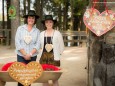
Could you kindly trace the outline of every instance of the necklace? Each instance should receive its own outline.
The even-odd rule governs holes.
[[[50,43],[48,43],[47,40],[47,32],[45,32],[46,34],[46,43],[45,48],[47,52],[50,52],[53,48],[53,44],[50,44],[53,43],[53,35],[54,31],[52,31]]]

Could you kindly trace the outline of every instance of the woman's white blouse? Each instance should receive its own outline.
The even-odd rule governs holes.
[[[60,57],[64,50],[64,43],[62,35],[59,31],[55,30],[54,32],[53,39],[53,50],[54,56],[54,60],[60,60]],[[43,52],[44,44],[44,37],[45,31],[44,31],[40,33],[40,43],[41,49],[40,58],[42,53]]]
[[[19,26],[16,33],[15,40],[16,51],[18,55],[23,56],[19,51],[20,49],[24,49],[28,55],[32,50],[33,49],[35,48],[37,51],[41,48],[40,47],[40,32],[34,25],[31,31],[29,32],[27,29],[27,24],[24,25],[20,26]],[[28,35],[31,36],[32,39],[30,43],[28,44],[24,41],[24,37]],[[37,52],[36,53],[31,56],[35,56],[39,53]]]

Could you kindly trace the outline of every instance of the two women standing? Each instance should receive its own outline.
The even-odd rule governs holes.
[[[16,34],[15,40],[17,55],[17,61],[19,62],[23,62],[27,64],[28,63],[32,61],[36,61],[37,55],[38,54],[40,54],[40,63],[43,64],[51,64],[56,66],[60,66],[60,57],[63,52],[64,48],[64,44],[63,39],[61,33],[53,28],[54,24],[58,21],[52,19],[54,18],[51,16],[53,15],[46,15],[44,20],[42,22],[46,29],[47,30],[45,30],[40,33],[40,32],[35,26],[36,22],[39,17],[40,16],[36,15],[35,11],[31,10],[27,13],[29,14],[24,16],[24,17],[26,20],[26,24],[18,27]],[[58,82],[56,82],[58,81],[54,82],[54,86],[58,86]],[[44,84],[42,85],[44,86],[48,86],[48,84],[46,83]],[[18,86],[22,86],[24,85],[18,84]],[[41,47],[41,51],[39,51],[40,49]]]

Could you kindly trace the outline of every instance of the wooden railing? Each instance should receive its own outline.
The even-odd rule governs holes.
[[[77,44],[77,46],[81,46],[82,46],[83,43],[86,43],[87,45],[87,36],[86,31],[63,31],[60,33],[62,33],[65,45],[68,46],[68,45],[66,44],[71,43],[71,46],[76,46],[75,44]]]
[[[72,44],[73,47],[75,44],[75,47],[77,43],[77,46],[82,46],[83,43],[87,43],[87,36],[86,31],[61,31],[61,33],[62,33],[65,45],[68,45],[68,43]],[[8,45],[10,44],[11,40],[11,29],[0,29],[0,32],[3,33],[4,31],[5,35],[3,36],[4,35],[0,35],[0,41],[1,45],[5,40],[5,44]]]

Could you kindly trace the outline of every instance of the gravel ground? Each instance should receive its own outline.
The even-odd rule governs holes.
[[[87,63],[87,47],[65,47],[65,50],[62,56],[61,57],[61,68],[63,69],[63,73],[60,78],[59,81],[59,85],[62,86],[88,86],[86,85],[87,79],[87,72],[85,68]],[[10,47],[8,46],[0,46],[0,63],[2,64],[13,61],[16,61],[16,56],[15,51],[14,49],[10,49]],[[5,86],[17,86],[17,83],[11,82],[7,82]],[[34,83],[36,84],[32,84],[32,86],[42,86],[41,83]]]

